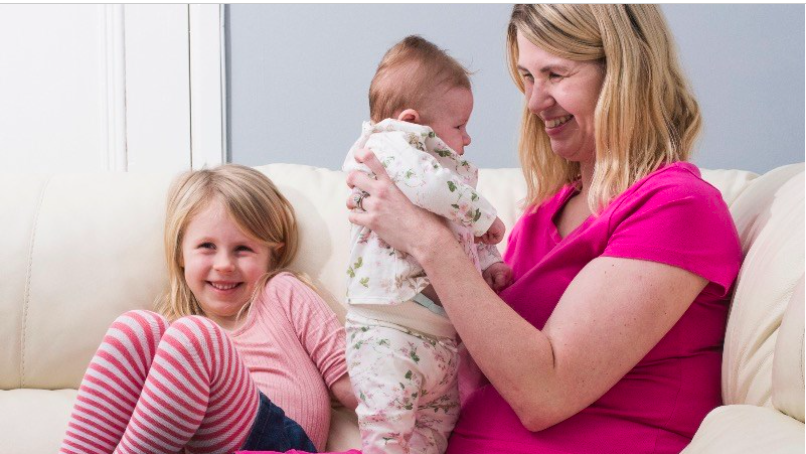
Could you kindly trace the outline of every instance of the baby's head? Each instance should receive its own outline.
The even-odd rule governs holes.
[[[165,251],[171,289],[160,304],[160,311],[170,319],[191,315],[206,315],[213,319],[235,315],[253,299],[263,277],[272,270],[286,268],[297,252],[298,234],[293,208],[267,177],[258,171],[241,165],[227,164],[212,169],[187,172],[177,177],[168,193],[164,238]]]
[[[473,100],[468,70],[437,46],[418,36],[409,36],[391,48],[383,57],[370,86],[369,95],[371,121],[378,122],[390,118],[428,126],[449,146],[460,155],[464,153],[464,147],[470,144],[470,138],[466,130],[466,125],[472,112]]]

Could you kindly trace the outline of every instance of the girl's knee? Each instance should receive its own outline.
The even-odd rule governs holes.
[[[164,333],[168,327],[169,323],[165,317],[157,313],[146,310],[131,310],[117,317],[111,326],[127,326],[131,327],[138,326],[144,330],[153,332]]]
[[[182,317],[172,322],[166,332],[166,336],[182,339],[205,341],[208,339],[215,339],[226,335],[221,327],[207,317],[196,315]]]

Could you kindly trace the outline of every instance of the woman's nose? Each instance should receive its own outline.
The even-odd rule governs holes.
[[[550,107],[554,103],[553,99],[541,84],[535,83],[526,94],[527,98],[527,106],[530,112],[534,114],[538,114]]]

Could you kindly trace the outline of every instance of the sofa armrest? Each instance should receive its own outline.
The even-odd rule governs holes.
[[[804,453],[804,424],[775,410],[751,405],[728,405],[717,408],[709,413],[697,431],[691,443],[681,454],[753,453],[800,454]]]

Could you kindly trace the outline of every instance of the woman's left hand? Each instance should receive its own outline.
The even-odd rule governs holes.
[[[436,244],[440,234],[451,234],[440,217],[415,205],[397,188],[373,153],[367,149],[360,149],[355,154],[356,160],[366,165],[374,173],[375,179],[364,172],[354,171],[349,173],[346,181],[350,188],[358,188],[366,194],[357,198],[351,194],[347,201],[347,207],[351,209],[359,207],[364,211],[350,211],[349,222],[369,228],[394,249],[410,254],[417,258],[420,251],[424,251]]]

